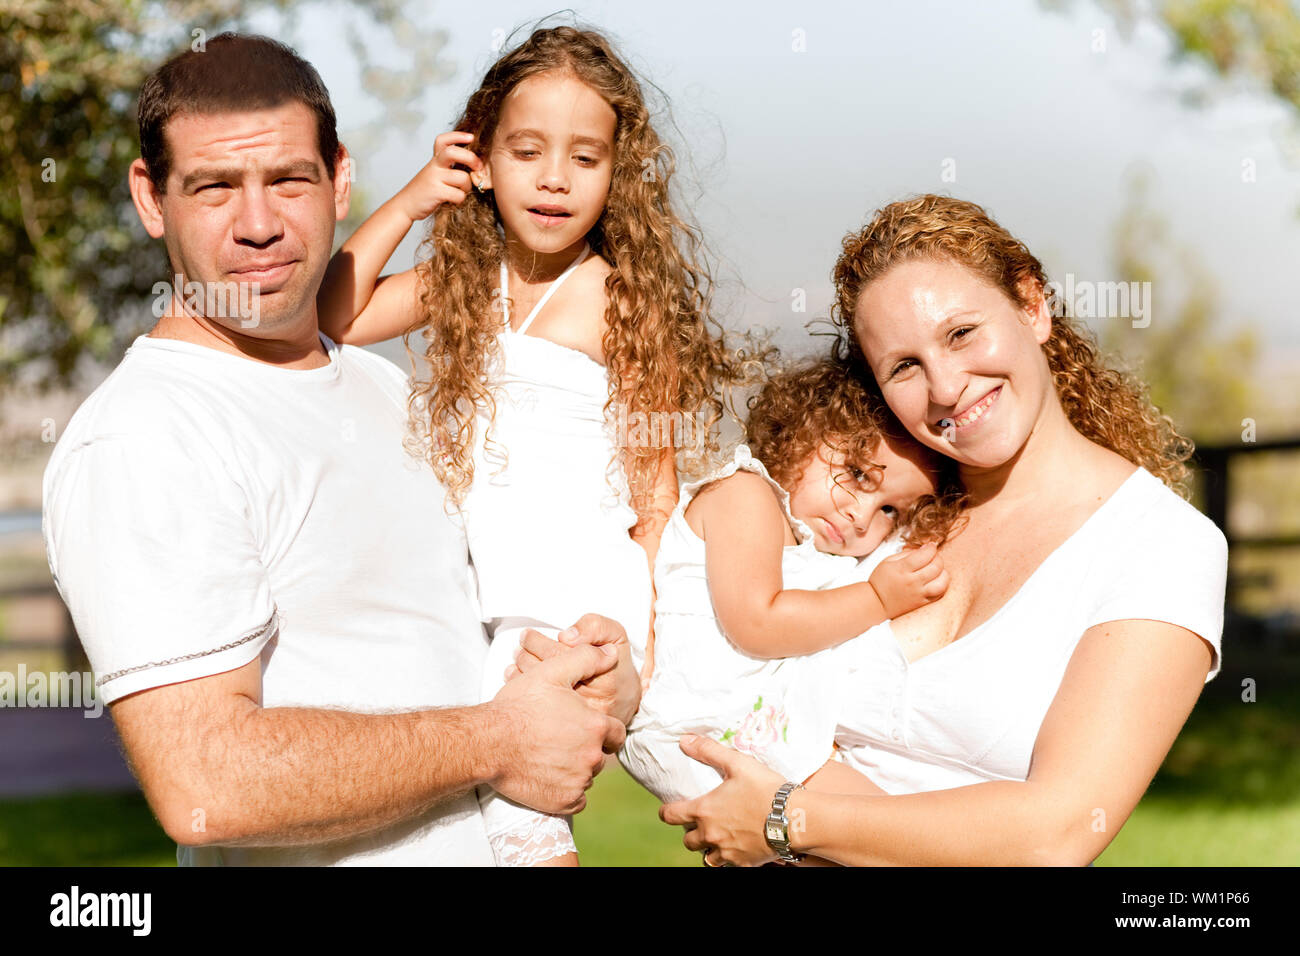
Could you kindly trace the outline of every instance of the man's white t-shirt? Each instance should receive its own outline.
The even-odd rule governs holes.
[[[394,364],[362,349],[337,345],[322,335],[330,364],[310,370],[285,369],[187,342],[139,336],[111,375],[79,408],[56,446],[44,476],[44,531],[50,568],[87,652],[105,703],[145,689],[230,671],[261,656],[264,705],[389,712],[475,704],[487,647],[470,584],[465,536],[444,513],[444,493],[428,466],[404,449],[408,379]],[[493,864],[474,791],[388,829],[331,843],[291,848],[179,848],[178,859],[190,864]]]

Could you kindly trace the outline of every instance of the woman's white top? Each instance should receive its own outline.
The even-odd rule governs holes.
[[[556,289],[589,254],[589,247],[551,286],[518,330],[512,332],[507,305],[499,338],[499,353],[489,372],[496,410],[480,409],[476,424],[473,480],[462,510],[483,620],[490,622],[510,617],[528,618],[562,630],[586,613],[598,613],[621,622],[633,643],[644,646],[651,606],[650,573],[645,552],[628,534],[638,519],[630,503],[615,429],[604,413],[610,390],[606,369],[584,353],[525,332]],[[507,302],[508,280],[503,262],[500,301]]]
[[[1219,671],[1227,560],[1227,540],[1214,524],[1145,469],[1138,468],[1082,526],[1044,560],[1015,595],[988,620],[950,644],[909,664],[887,621],[838,649],[851,690],[835,736],[846,760],[889,793],[899,794],[951,788],[991,780],[1026,780],[1037,735],[1078,642],[1089,628],[1106,622],[1133,619],[1167,622],[1194,632],[1214,650],[1209,679]],[[874,554],[857,569],[852,580],[864,580],[876,563]]]
[[[667,800],[698,796],[719,782],[711,769],[682,755],[676,741],[684,733],[707,735],[757,757],[794,779],[804,780],[830,758],[838,711],[833,686],[832,662],[826,653],[779,659],[754,658],[737,647],[726,637],[715,615],[706,574],[706,544],[687,523],[685,511],[701,488],[743,470],[762,476],[771,487],[799,543],[783,548],[781,559],[783,589],[816,590],[858,566],[857,559],[818,552],[811,529],[789,512],[789,495],[745,445],[738,446],[729,464],[703,480],[686,484],[662,536],[655,564],[655,668],[621,756],[625,767],[652,792]]]

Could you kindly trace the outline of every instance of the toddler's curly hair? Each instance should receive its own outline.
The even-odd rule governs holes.
[[[833,356],[785,366],[772,372],[758,393],[749,400],[746,440],[753,456],[762,461],[772,478],[788,492],[792,492],[811,457],[823,446],[843,455],[846,466],[860,470],[874,488],[884,479],[884,468],[874,457],[885,438],[917,444],[900,425],[873,387],[867,384],[856,364]],[[929,542],[941,543],[954,528],[959,514],[947,495],[924,495],[897,519],[913,546]]]

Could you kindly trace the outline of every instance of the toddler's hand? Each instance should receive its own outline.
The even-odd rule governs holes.
[[[872,574],[869,580],[889,618],[894,618],[936,600],[944,594],[949,582],[948,574],[938,554],[937,546],[931,543],[915,549],[907,549],[882,561]]]
[[[460,205],[474,186],[470,172],[455,167],[459,165],[481,174],[483,164],[480,158],[465,146],[474,140],[474,133],[451,130],[440,135],[435,140],[433,159],[397,194],[394,200],[413,223],[429,217],[444,202]]]

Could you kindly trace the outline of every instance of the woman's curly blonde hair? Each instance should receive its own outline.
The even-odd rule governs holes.
[[[1043,267],[1022,242],[1012,236],[975,203],[929,194],[884,206],[864,229],[846,236],[833,275],[837,295],[830,317],[841,333],[837,355],[859,368],[866,381],[875,383],[853,329],[855,309],[865,286],[899,263],[918,259],[947,260],[960,264],[997,286],[1016,306],[1025,311],[1045,298],[1053,312],[1051,335],[1043,346],[1060,402],[1071,424],[1085,437],[1151,472],[1183,497],[1188,497],[1188,460],[1193,450],[1192,442],[1177,432],[1173,422],[1151,403],[1144,385],[1131,375],[1106,365],[1091,333],[1075,324],[1052,293]],[[955,470],[949,470],[946,491],[957,508]]]
[[[853,364],[834,356],[802,362],[773,371],[761,389],[749,401],[746,441],[752,454],[763,463],[772,478],[790,494],[812,456],[823,446],[842,455],[846,466],[861,471],[870,487],[877,487],[884,478],[884,468],[874,458],[887,434],[898,440],[918,444],[902,427],[875,390],[868,385]],[[898,517],[898,526],[905,530],[910,544],[943,543],[957,517],[954,511],[938,494],[923,496]]]
[[[695,443],[686,447],[626,448],[624,461],[632,505],[643,518],[652,509],[654,483],[665,454],[683,452],[684,471],[697,470],[717,450],[714,427],[725,409],[714,388],[732,374],[732,356],[723,348],[721,328],[708,312],[712,283],[698,233],[673,211],[668,192],[674,166],[672,154],[655,133],[639,82],[600,34],[564,26],[540,30],[492,64],[454,127],[476,135],[469,147],[481,157],[488,153],[506,95],[525,79],[552,73],[574,76],[605,98],[616,114],[612,179],[604,211],[586,241],[613,268],[605,283],[608,299],[603,347],[610,387],[606,416],[621,401],[632,421],[635,414],[676,413],[693,416],[702,427],[691,430]],[[488,379],[502,321],[500,305],[492,300],[505,247],[492,194],[475,191],[458,205],[444,204],[434,218],[417,266],[422,322],[406,334],[426,332],[429,381],[418,383],[408,406],[417,440],[454,505],[462,502],[472,482],[475,420],[479,408],[496,415]]]

